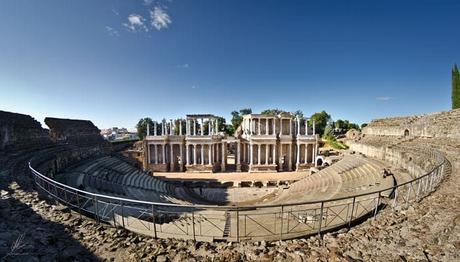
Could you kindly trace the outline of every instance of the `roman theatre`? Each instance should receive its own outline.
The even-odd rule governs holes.
[[[242,124],[231,137],[220,131],[218,117],[210,114],[191,114],[179,121],[160,121],[149,126],[147,137],[134,145],[113,145],[102,139],[99,129],[90,121],[52,118],[44,119],[49,130],[43,129],[38,121],[27,115],[0,111],[0,158],[2,170],[10,172],[22,186],[38,192],[41,199],[53,200],[71,209],[73,214],[91,218],[94,222],[122,228],[153,238],[172,238],[211,242],[274,241],[324,234],[358,225],[405,210],[425,201],[427,196],[436,194],[437,189],[453,176],[452,159],[456,159],[460,143],[460,110],[415,116],[375,119],[360,132],[355,131],[347,134],[348,150],[341,150],[332,155],[325,154],[322,141],[311,121],[288,114],[274,116],[258,114],[244,115]],[[381,175],[384,169],[392,170],[388,176]]]

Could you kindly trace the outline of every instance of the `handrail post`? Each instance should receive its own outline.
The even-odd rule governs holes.
[[[239,207],[236,207],[236,218],[237,230],[236,234],[237,240],[238,243],[240,241],[239,232]]]
[[[123,228],[125,228],[124,215],[124,206],[122,201],[120,200],[121,211],[122,223]]]
[[[418,182],[418,185],[416,193],[416,202],[420,201],[419,200],[420,195],[420,191],[421,187],[422,179],[420,179],[416,182]]]
[[[79,198],[79,192],[77,191],[75,192],[76,196],[76,199],[78,208],[79,218],[82,219],[81,210]]]
[[[393,207],[392,206],[393,210],[394,210],[396,206],[397,202],[398,192],[398,188],[400,187],[396,187],[394,192]]]
[[[353,219],[354,208],[355,208],[356,197],[353,197],[352,208],[351,212],[350,217],[348,228],[351,228],[351,224]]]
[[[321,231],[322,225],[323,213],[324,205],[324,201],[322,201],[321,204],[320,214],[319,221],[318,235],[321,239]]]
[[[410,185],[408,191],[406,202],[407,207],[409,204],[410,198],[409,200],[410,196],[411,190],[413,186],[412,183],[411,181],[409,184],[406,185]]]
[[[379,192],[377,199],[375,208],[374,213],[373,220],[375,220],[378,210],[379,204],[380,206],[380,201],[381,193]]]
[[[192,227],[193,237],[194,241],[196,241],[195,226],[195,221],[194,216],[195,210],[192,210]]]
[[[152,205],[152,220],[154,231],[154,238],[157,238],[156,221],[156,218],[154,209],[154,205]]]
[[[284,239],[283,238],[283,229],[284,213],[284,205],[281,205],[281,213],[280,228],[280,240]]]
[[[98,208],[97,196],[93,196],[95,197],[93,198],[95,203],[94,206],[95,204],[95,211],[96,219],[97,223],[99,223],[99,219]]]

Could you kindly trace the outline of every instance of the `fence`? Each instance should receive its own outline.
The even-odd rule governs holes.
[[[371,216],[375,217],[381,208],[388,206],[393,209],[404,208],[430,194],[442,180],[446,173],[446,167],[449,162],[439,152],[433,152],[432,156],[437,164],[431,171],[410,181],[381,190],[347,197],[326,200],[287,204],[247,206],[180,205],[176,204],[151,202],[122,198],[83,191],[58,182],[36,171],[29,161],[29,167],[32,172],[35,183],[43,191],[52,197],[82,214],[113,225],[123,227],[134,232],[159,238],[172,238],[191,239],[202,241],[224,240],[228,241],[289,239],[314,234],[320,234],[326,231],[342,227],[350,227],[354,221]]]

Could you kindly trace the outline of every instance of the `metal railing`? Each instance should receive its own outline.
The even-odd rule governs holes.
[[[406,207],[433,192],[445,175],[448,162],[443,155],[434,151],[432,155],[437,164],[431,171],[410,181],[381,190],[352,196],[319,201],[271,205],[241,206],[187,205],[143,201],[93,193],[78,189],[58,182],[36,171],[29,161],[29,166],[37,186],[52,197],[74,209],[81,214],[92,217],[99,222],[103,221],[118,227],[123,227],[134,232],[159,238],[171,238],[192,239],[202,241],[224,240],[231,241],[254,240],[277,240],[294,238],[314,234],[320,234],[326,231],[343,227],[350,227],[355,221],[369,217],[375,217],[380,209],[389,205],[393,210]]]

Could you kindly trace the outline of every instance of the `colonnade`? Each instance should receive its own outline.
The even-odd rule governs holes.
[[[205,118],[188,118],[186,121],[186,135],[189,136],[204,136],[205,134],[205,130],[204,126],[206,122],[205,123]],[[217,135],[219,131],[219,127],[218,120],[217,118],[211,118],[207,121],[208,127],[208,131],[206,135]]]
[[[186,165],[190,166],[191,165],[212,165],[217,163],[221,163],[223,158],[222,155],[222,143],[187,143],[186,148]]]

